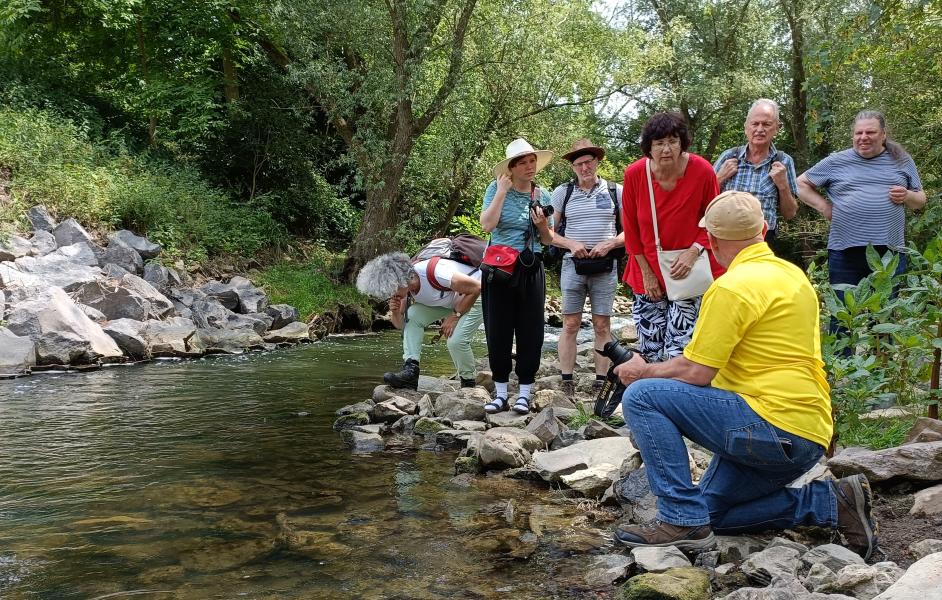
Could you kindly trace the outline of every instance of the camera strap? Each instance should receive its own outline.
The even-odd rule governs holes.
[[[527,229],[524,240],[524,249],[520,254],[518,259],[523,267],[530,269],[536,262],[536,256],[530,247],[534,232],[535,227],[532,222],[531,209],[537,196],[537,192],[540,188],[534,184],[531,184],[530,202],[527,207]],[[525,254],[529,254],[533,257],[528,265],[523,259]]]

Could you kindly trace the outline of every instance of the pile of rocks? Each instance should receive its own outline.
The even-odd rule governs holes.
[[[289,305],[269,305],[265,293],[243,277],[233,277],[227,282],[211,280],[196,287],[187,272],[160,265],[156,260],[162,247],[127,230],[111,233],[103,247],[73,218],[57,224],[43,206],[35,206],[27,213],[34,230],[29,238],[13,235],[0,245],[0,377],[24,375],[41,368],[89,368],[102,364],[167,356],[194,357],[209,353],[234,353],[311,340],[307,325],[298,321],[298,311]]]
[[[377,452],[407,436],[423,437],[427,446],[460,448],[455,465],[457,479],[498,472],[504,478],[542,481],[554,488],[593,499],[591,506],[611,505],[621,521],[643,523],[655,517],[656,499],[650,492],[640,456],[626,426],[614,427],[591,417],[590,377],[579,380],[575,400],[559,391],[559,376],[545,375],[536,380],[529,416],[506,412],[489,415],[482,410],[493,384],[486,370],[478,376],[478,387],[460,389],[455,381],[421,377],[418,391],[376,387],[371,399],[339,409],[334,427],[355,452]],[[849,598],[890,600],[934,597],[942,587],[942,541],[930,538],[913,544],[910,551],[919,560],[907,571],[890,561],[867,565],[858,555],[832,542],[834,534],[817,530],[818,539],[794,532],[770,540],[751,536],[718,536],[718,549],[699,554],[692,560],[674,547],[637,549],[630,552],[587,557],[586,584],[595,589],[622,583],[618,598],[660,598],[693,600],[724,597],[733,600],[845,599]],[[903,447],[876,452],[848,448],[791,484],[798,487],[812,480],[864,472],[874,483],[906,477],[923,482],[942,482],[942,422],[921,418]],[[502,558],[526,559],[538,549],[541,538],[531,513],[529,526],[501,530],[484,538]],[[942,485],[918,492],[913,514],[942,516]],[[711,459],[711,453],[691,443],[687,448],[693,480],[697,481]],[[551,362],[541,365],[541,374],[553,371]],[[589,360],[585,349],[580,355],[580,363]]]

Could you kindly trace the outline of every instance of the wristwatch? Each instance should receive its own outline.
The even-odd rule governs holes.
[[[457,310],[454,310],[453,313],[454,316],[459,319],[463,316],[462,313]]]
[[[705,247],[699,243],[695,241],[692,245],[692,247],[696,248],[698,252],[698,255],[702,255],[705,251]]]

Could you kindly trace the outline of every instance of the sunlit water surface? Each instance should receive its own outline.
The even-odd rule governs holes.
[[[0,383],[0,598],[517,598],[526,599],[598,597],[579,585],[588,554],[601,552],[608,541],[585,533],[542,538],[538,551],[526,561],[507,560],[468,544],[484,530],[501,526],[508,498],[519,506],[566,503],[542,485],[479,476],[471,485],[453,483],[455,453],[407,438],[396,441],[382,453],[353,454],[331,428],[337,407],[369,398],[381,372],[401,364],[398,335],[391,331],[382,335],[338,338],[294,349],[191,361],[161,361],[82,374],[44,374]],[[423,373],[448,375],[450,363],[441,342],[423,355]],[[285,541],[284,519],[308,536],[302,553]]]

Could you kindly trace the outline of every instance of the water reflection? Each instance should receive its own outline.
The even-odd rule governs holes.
[[[509,598],[582,597],[578,582],[582,562],[552,544],[539,551],[558,555],[553,560],[505,561],[475,550],[469,541],[482,530],[508,526],[501,511],[509,498],[523,506],[547,501],[545,488],[478,479],[472,485],[452,483],[454,454],[410,444],[380,454],[352,455],[331,428],[336,408],[369,397],[379,373],[400,361],[397,335],[388,335],[333,339],[323,343],[283,351],[191,361],[162,361],[83,374],[49,374],[0,383],[0,596],[6,598],[455,598]],[[444,375],[452,368],[443,344],[423,356],[423,371]]]

